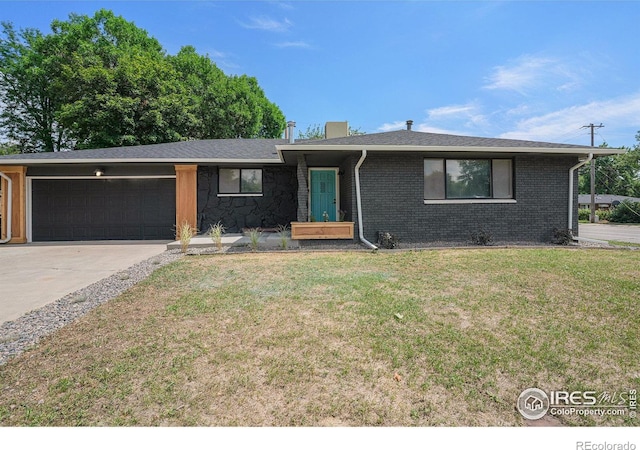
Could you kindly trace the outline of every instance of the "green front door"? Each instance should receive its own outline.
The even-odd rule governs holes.
[[[320,222],[325,220],[324,217],[325,211],[328,216],[328,221],[336,221],[337,207],[337,200],[336,171],[332,169],[310,169],[310,214],[315,220]]]

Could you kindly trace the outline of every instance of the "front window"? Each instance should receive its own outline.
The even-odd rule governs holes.
[[[241,169],[219,168],[219,194],[262,194],[262,169]]]
[[[469,199],[513,199],[512,159],[457,159],[425,158],[424,163],[424,200]]]

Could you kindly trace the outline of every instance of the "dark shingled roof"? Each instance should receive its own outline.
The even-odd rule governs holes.
[[[394,131],[318,140],[297,141],[296,144],[305,145],[394,145],[442,147],[502,147],[531,148],[561,148],[584,149],[591,147],[576,145],[509,139],[476,137],[431,133],[404,130]]]
[[[147,145],[119,147],[61,152],[48,152],[0,156],[0,163],[4,160],[33,160],[34,162],[52,160],[63,162],[77,160],[162,160],[169,162],[175,162],[195,160],[271,160],[275,163],[280,161],[276,151],[275,145],[288,143],[283,139],[216,139],[214,140],[199,140]]]
[[[277,144],[281,150],[287,150],[288,140],[284,139],[211,139],[136,146],[132,146],[62,152],[49,152],[0,156],[0,163],[13,164],[20,164],[56,162],[64,163],[102,161],[139,162],[165,162],[170,163],[193,162],[255,161],[269,163],[281,163],[276,148]],[[519,148],[554,149],[568,149],[592,151],[591,147],[567,144],[507,139],[462,136],[403,130],[327,139],[295,141],[294,146],[352,146],[356,147],[369,146],[392,146],[439,147],[445,149],[449,147]]]

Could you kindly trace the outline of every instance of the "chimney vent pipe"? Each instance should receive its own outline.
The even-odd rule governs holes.
[[[289,141],[290,144],[293,144],[295,140],[294,133],[294,129],[296,125],[296,121],[290,121],[288,122],[287,123],[287,137]]]
[[[412,130],[413,120],[407,120],[406,122],[407,130],[410,131]]]

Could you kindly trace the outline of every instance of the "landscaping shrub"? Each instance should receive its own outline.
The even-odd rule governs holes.
[[[394,234],[387,232],[378,231],[378,245],[383,248],[388,249],[392,249],[397,247],[399,243],[398,238]]]
[[[579,221],[589,221],[590,219],[590,209],[584,208],[580,208],[578,211],[578,217]]]
[[[620,204],[611,212],[609,220],[612,222],[623,223],[640,223],[640,203],[637,202],[635,203],[626,200]]]
[[[478,231],[471,233],[471,241],[472,245],[476,245],[483,246],[490,245],[493,240],[492,235],[483,229],[479,229]]]
[[[612,210],[597,210],[596,213],[600,221],[609,221],[611,216]]]
[[[573,241],[573,235],[570,229],[562,229],[554,228],[553,231],[552,243],[559,245],[570,245]]]

